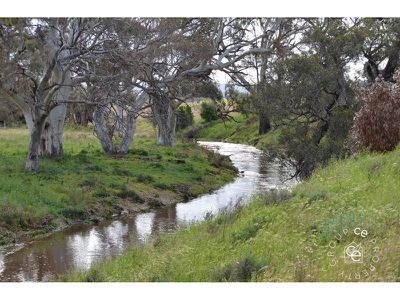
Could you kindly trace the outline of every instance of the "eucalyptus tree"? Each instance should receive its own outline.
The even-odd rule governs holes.
[[[175,144],[176,108],[183,102],[179,99],[186,97],[182,93],[184,83],[193,80],[207,78],[213,71],[218,70],[229,73],[236,72],[233,65],[248,55],[273,52],[271,45],[255,46],[257,41],[263,38],[267,33],[262,29],[257,32],[250,33],[251,20],[247,19],[227,18],[218,18],[214,19],[153,19],[147,27],[151,42],[147,43],[148,48],[141,73],[137,80],[136,85],[148,94],[152,105],[154,119],[157,125],[157,143],[170,146]]]
[[[157,128],[157,144],[171,146],[175,144],[176,140],[175,132],[176,128],[176,111],[180,104],[184,102],[191,91],[187,94],[188,79],[182,73],[200,60],[205,59],[211,55],[207,42],[210,25],[209,20],[205,19],[140,19],[136,22],[142,26],[144,40],[138,44],[145,45],[139,49],[131,51],[130,57],[133,62],[134,74],[134,85],[148,96],[151,104],[152,118]],[[132,38],[138,39],[138,35]],[[202,80],[194,80],[198,83]]]
[[[385,81],[393,81],[393,76],[400,63],[400,20],[397,18],[365,18],[363,19],[356,19],[352,22],[357,26],[359,36],[362,38],[360,56],[365,59],[364,70],[369,82],[374,82],[378,76],[382,76]]]
[[[131,75],[119,62],[112,60],[110,56],[107,56],[98,63],[91,62],[91,68],[96,68],[96,73],[87,77],[77,90],[81,93],[79,97],[85,103],[93,107],[92,121],[95,135],[98,138],[105,153],[110,154],[126,154],[132,142],[136,129],[136,120],[142,107],[148,99],[148,95],[134,88]]]
[[[270,51],[264,51],[247,56],[240,60],[229,68],[228,73],[234,83],[244,87],[249,94],[254,111],[259,117],[259,134],[263,134],[271,130],[272,103],[271,99],[272,95],[268,87],[269,83],[275,79],[274,67],[278,61],[283,60],[301,45],[301,35],[308,26],[304,20],[297,18],[256,18],[247,20],[250,34],[256,36],[262,32],[264,33],[261,38],[254,41],[251,47],[262,49],[270,49]]]
[[[3,99],[16,103],[23,113],[30,132],[30,142],[25,169],[29,171],[37,171],[39,167],[39,154],[63,155],[62,140],[63,129],[66,112],[66,103],[71,100],[69,96],[72,88],[75,83],[73,73],[75,67],[81,58],[99,51],[99,41],[104,29],[101,23],[95,20],[44,18],[36,19],[19,19],[1,22],[0,32],[2,57],[2,66],[0,78],[0,95]]]
[[[281,136],[281,141],[286,147],[286,156],[292,159],[296,169],[296,175],[303,177],[308,177],[318,164],[324,163],[333,156],[340,156],[346,154],[345,141],[352,124],[354,105],[354,93],[348,73],[349,64],[355,61],[359,54],[359,41],[353,25],[349,25],[345,19],[308,19],[307,22],[312,26],[304,33],[303,42],[307,47],[299,53],[295,53],[283,61],[277,64],[276,69],[277,79],[271,87],[277,98],[278,116],[281,125],[286,127]]]
[[[147,54],[151,41],[143,24],[149,22],[136,19],[121,18],[121,19],[102,19],[105,29],[102,35],[102,41],[101,54],[83,57],[77,65],[75,70],[76,78],[81,83],[75,87],[79,96],[75,102],[88,106],[92,112],[92,121],[95,135],[99,140],[105,153],[110,154],[126,154],[133,139],[136,128],[136,120],[143,106],[148,100],[149,96],[135,85],[136,79],[141,73],[144,65],[143,61]]]

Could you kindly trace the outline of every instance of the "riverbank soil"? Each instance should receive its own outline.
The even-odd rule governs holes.
[[[28,130],[24,128],[8,129],[0,129],[0,244],[16,243],[47,234],[55,230],[78,223],[97,223],[103,220],[174,203],[188,200],[218,188],[236,177],[236,171],[229,159],[206,150],[198,145],[178,143],[177,147],[164,147],[155,145],[154,130],[148,122],[140,120],[134,142],[128,154],[123,156],[111,156],[103,154],[99,142],[94,136],[90,128],[67,128],[64,135],[64,156],[59,158],[43,157],[40,162],[40,171],[35,174],[25,172],[24,168],[26,153],[29,141]]]

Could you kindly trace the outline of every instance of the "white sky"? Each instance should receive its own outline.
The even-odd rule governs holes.
[[[399,17],[400,0],[380,0],[378,4],[376,0],[344,0],[328,1],[306,0],[267,1],[257,0],[248,0],[236,3],[232,0],[207,0],[197,1],[169,0],[134,1],[118,0],[102,0],[92,1],[70,0],[64,5],[54,5],[54,0],[20,0],[16,1],[4,1],[1,5],[1,16],[6,17],[72,17],[192,17],[221,17],[225,16],[246,17],[323,17],[355,16],[382,17]]]

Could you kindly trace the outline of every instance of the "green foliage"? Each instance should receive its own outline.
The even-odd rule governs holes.
[[[301,178],[308,178],[318,166],[325,166],[332,158],[343,158],[349,154],[350,150],[347,146],[347,138],[352,125],[353,112],[349,109],[344,109],[340,110],[335,110],[330,113],[329,122],[318,122],[311,124],[304,122],[294,122],[289,126],[282,128],[278,141],[281,146],[274,154],[283,158],[289,158],[293,159],[293,164]]]
[[[262,201],[266,204],[279,204],[292,198],[292,194],[291,192],[287,190],[283,190],[271,189],[271,190],[260,195],[259,196],[260,200]]]
[[[113,174],[120,176],[126,176],[131,177],[133,175],[131,171],[125,168],[115,167],[114,166]]]
[[[150,183],[154,182],[154,177],[150,175],[146,175],[140,174],[137,177],[137,181],[140,182],[146,183]]]
[[[194,120],[194,116],[191,107],[188,105],[183,105],[178,108],[177,113],[176,129],[179,130],[181,130],[188,127],[189,126],[193,125]]]
[[[230,263],[226,266],[215,272],[214,279],[213,281],[221,282],[248,282],[256,279],[257,274],[259,270],[263,268],[263,264],[259,262],[253,256],[249,255],[240,259],[236,262]]]
[[[209,122],[214,121],[218,119],[218,115],[216,106],[212,103],[206,102],[202,102],[201,105],[201,110],[200,115],[202,119],[206,122]]]

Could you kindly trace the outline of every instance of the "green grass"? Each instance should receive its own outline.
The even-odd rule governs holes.
[[[175,147],[164,147],[155,145],[153,127],[143,120],[138,125],[138,133],[128,154],[124,156],[111,156],[103,154],[99,142],[93,135],[91,130],[86,128],[67,127],[64,136],[64,157],[60,158],[43,157],[40,162],[40,172],[33,174],[24,171],[25,158],[29,140],[27,129],[22,128],[8,129],[0,129],[0,244],[8,243],[14,240],[19,241],[29,232],[28,237],[44,234],[75,222],[97,222],[116,214],[125,209],[132,212],[141,209],[147,209],[156,203],[167,204],[188,199],[218,188],[235,177],[236,173],[228,158],[222,159],[217,155],[213,154],[194,144],[179,144]]]
[[[264,149],[274,147],[279,147],[278,143],[278,139],[280,132],[279,128],[263,135],[258,135],[258,118],[255,116],[244,116],[243,114],[233,113],[234,120],[229,120],[224,122],[221,120],[214,121],[209,123],[204,123],[200,120],[197,120],[194,126],[183,131],[183,134],[192,131],[196,132],[196,138],[200,140],[217,141],[246,144],[252,145],[260,149]]]
[[[400,146],[395,151],[384,154],[375,154],[365,153],[350,159],[332,162],[325,168],[317,170],[309,180],[300,184],[290,193],[280,193],[274,192],[258,196],[250,205],[238,210],[234,213],[220,215],[213,219],[170,234],[162,234],[149,245],[133,249],[119,257],[96,266],[87,272],[68,276],[63,280],[92,281],[355,281],[400,281]],[[354,240],[363,244],[365,256],[363,264],[347,264],[341,256],[345,247]],[[358,227],[369,231],[366,239],[353,235],[353,229]],[[335,266],[330,266],[333,262],[332,255],[337,261]],[[376,269],[371,272],[371,263]]]

